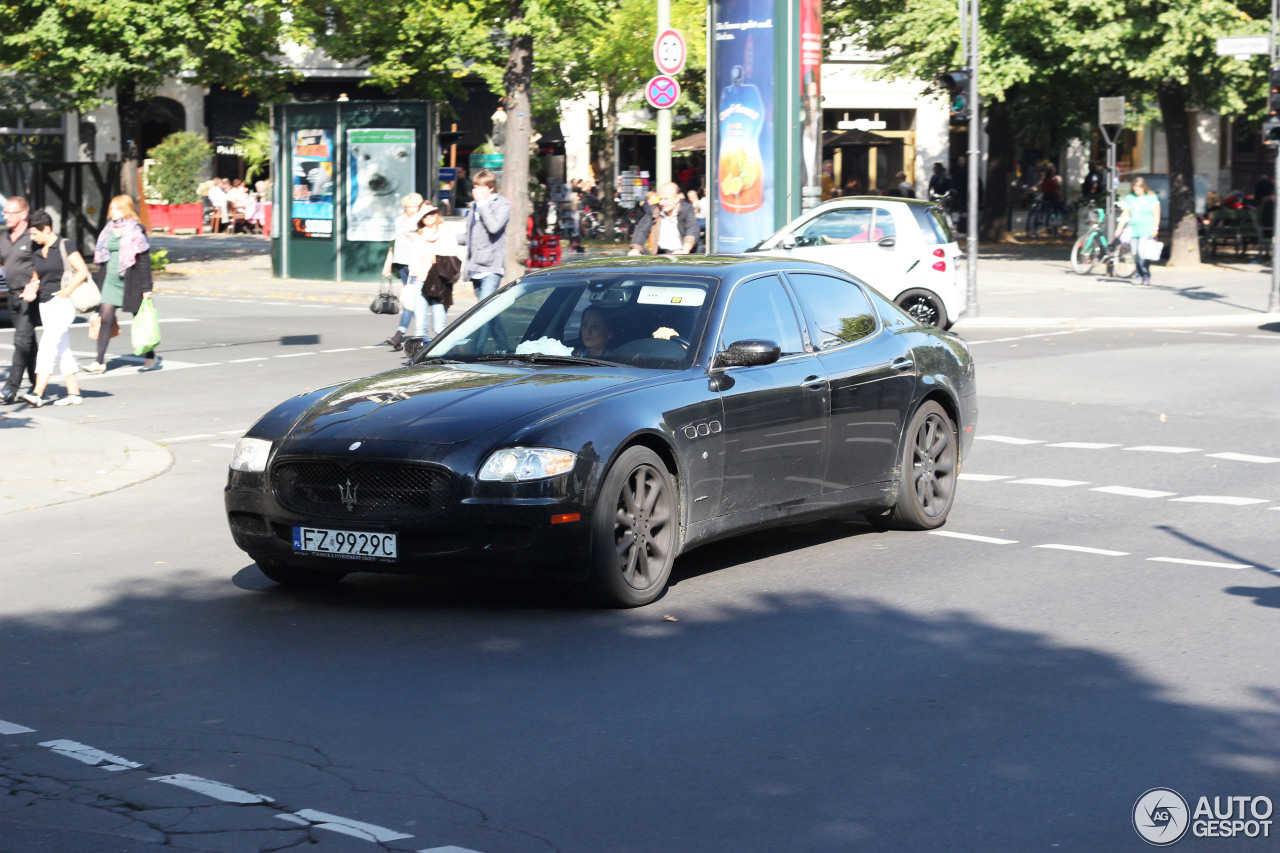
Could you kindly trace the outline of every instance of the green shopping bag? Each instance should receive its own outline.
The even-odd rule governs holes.
[[[152,299],[148,298],[143,300],[138,312],[135,314],[131,332],[131,341],[135,355],[142,355],[155,349],[161,341],[161,336],[157,312]]]

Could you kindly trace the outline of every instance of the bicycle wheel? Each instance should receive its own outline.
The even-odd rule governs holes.
[[[1070,258],[1073,272],[1079,275],[1085,275],[1090,273],[1095,265],[1101,261],[1103,253],[1101,243],[1098,235],[1094,233],[1090,234],[1076,240],[1073,245]]]
[[[1039,236],[1039,232],[1042,226],[1043,212],[1037,207],[1033,207],[1028,211],[1026,229],[1026,233],[1029,238],[1034,238]]]
[[[1119,242],[1116,247],[1112,259],[1111,272],[1112,276],[1125,279],[1132,278],[1136,272],[1136,264],[1129,242]]]

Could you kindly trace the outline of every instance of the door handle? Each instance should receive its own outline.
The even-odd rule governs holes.
[[[825,389],[826,383],[825,378],[816,376],[809,376],[804,379],[801,384],[802,388],[812,391]]]
[[[912,369],[914,366],[913,359],[901,357],[892,361],[891,368],[894,370],[902,371]]]

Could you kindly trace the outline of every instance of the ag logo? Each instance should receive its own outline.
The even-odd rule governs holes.
[[[1138,834],[1147,842],[1156,846],[1169,846],[1180,840],[1188,829],[1190,816],[1186,801],[1176,791],[1166,788],[1154,788],[1145,792],[1136,802],[1133,809],[1133,825]]]

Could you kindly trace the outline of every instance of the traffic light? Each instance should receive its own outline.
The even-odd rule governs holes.
[[[953,120],[966,121],[970,119],[969,86],[971,77],[969,69],[963,68],[946,72],[940,79],[941,84],[950,94],[950,115]]]

